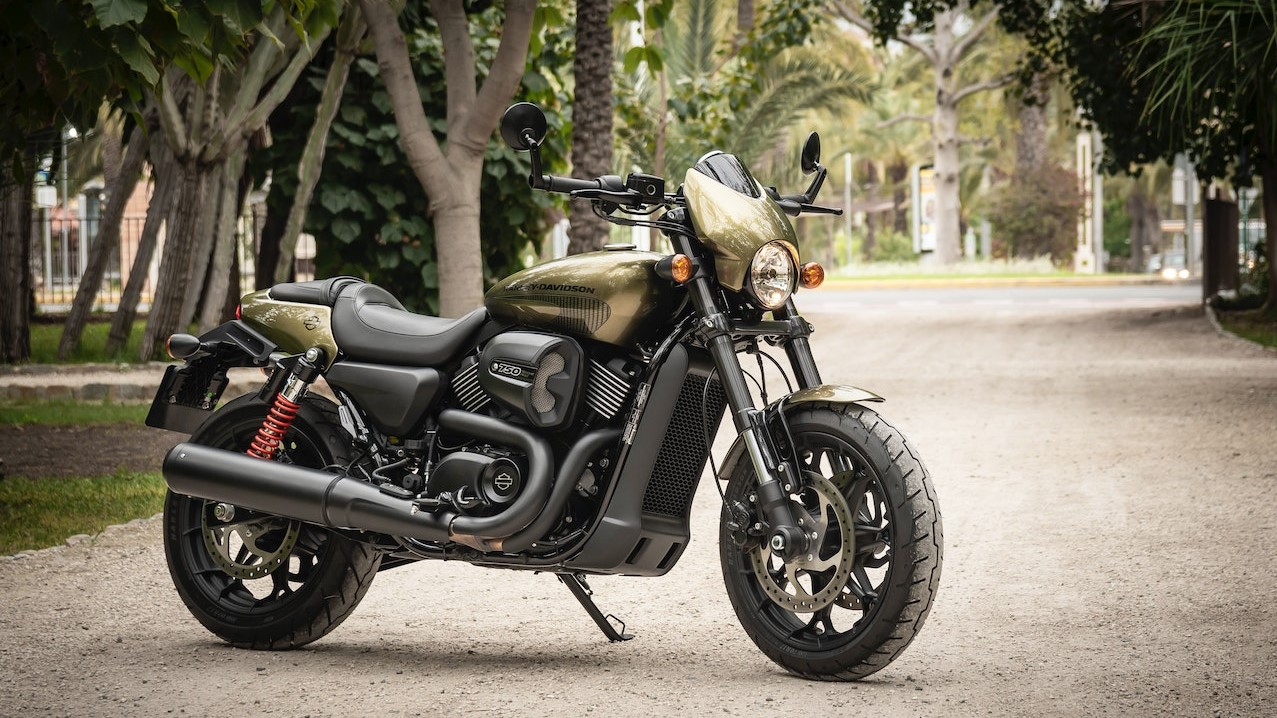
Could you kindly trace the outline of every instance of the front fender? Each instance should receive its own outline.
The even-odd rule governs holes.
[[[818,402],[840,404],[847,404],[863,402],[885,402],[884,398],[870,391],[847,385],[823,384],[798,390],[779,399],[768,406],[769,410],[779,405],[786,415],[803,404]],[[725,456],[720,472],[723,477],[731,474],[744,452],[744,446],[739,435]]]

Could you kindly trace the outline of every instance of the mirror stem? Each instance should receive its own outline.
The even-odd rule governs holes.
[[[810,204],[814,202],[822,186],[828,172],[825,167],[817,163],[816,166],[816,173],[811,184],[807,190],[803,195],[804,199],[804,204]]]
[[[533,136],[531,131],[525,131],[523,138],[529,146],[529,150],[531,161],[531,167],[530,174],[528,179],[530,187],[534,189],[544,189],[547,184],[543,175],[541,160],[539,154],[539,144]]]

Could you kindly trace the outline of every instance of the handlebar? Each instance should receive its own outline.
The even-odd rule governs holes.
[[[616,175],[607,175],[594,179],[589,180],[543,174],[539,184],[530,183],[535,188],[556,192],[569,193],[580,190],[593,190],[597,189],[612,192],[624,192],[626,188],[623,179]]]

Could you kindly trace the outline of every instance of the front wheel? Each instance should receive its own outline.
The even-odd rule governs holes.
[[[272,650],[294,648],[322,637],[342,622],[363,598],[380,564],[381,555],[368,546],[311,524],[169,492],[164,509],[164,540],[170,573],[180,597],[194,616],[210,631],[235,646]],[[276,460],[314,468],[345,465],[349,460],[349,445],[337,423],[335,407],[325,399],[306,398]],[[267,412],[267,405],[249,394],[222,406],[191,438],[190,442],[238,452],[245,452]]]
[[[857,680],[878,671],[900,655],[922,627],[934,599],[941,574],[943,528],[927,470],[902,435],[871,410],[854,404],[801,407],[787,418],[805,481],[789,494],[804,528],[815,534],[809,553],[786,563],[743,525],[740,518],[757,514],[751,501],[757,483],[751,463],[743,457],[730,472],[720,533],[720,556],[727,592],[742,627],[763,653],[793,674],[820,680]]]

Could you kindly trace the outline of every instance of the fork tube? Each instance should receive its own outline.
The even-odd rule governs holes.
[[[800,387],[805,388],[820,385],[822,381],[812,353],[809,341],[806,335],[790,337],[782,342],[785,351],[795,372]],[[776,318],[800,321],[805,329],[809,327],[805,320],[799,315],[792,298],[787,300],[783,309],[776,312]]]

